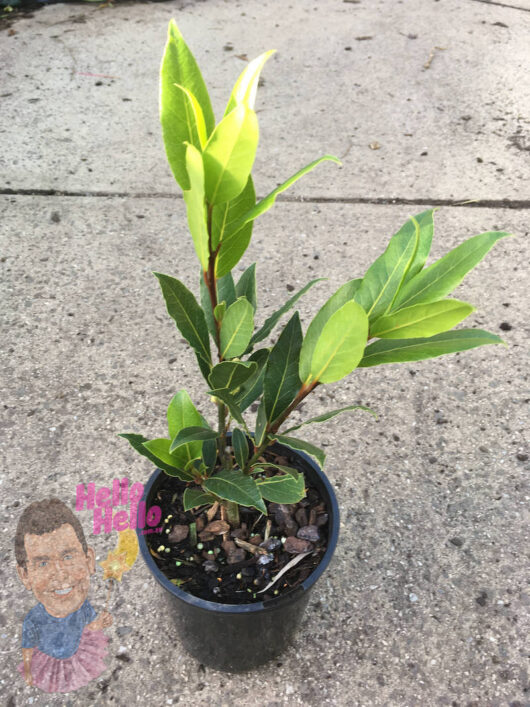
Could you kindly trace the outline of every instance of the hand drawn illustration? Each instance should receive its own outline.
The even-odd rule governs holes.
[[[87,543],[81,524],[72,511],[56,497],[31,503],[23,512],[17,526],[15,538],[15,552],[18,575],[25,587],[33,593],[38,603],[24,618],[22,633],[22,661],[18,669],[28,684],[33,685],[48,693],[62,693],[74,691],[98,677],[106,668],[104,660],[108,638],[102,631],[113,623],[112,615],[105,609],[98,616],[88,600],[91,575],[95,573],[95,552]]]

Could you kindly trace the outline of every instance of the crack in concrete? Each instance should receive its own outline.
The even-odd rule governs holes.
[[[513,9],[525,12],[530,12],[530,8],[526,8],[512,5],[500,2],[497,2],[493,0],[471,0],[476,2],[480,2],[484,4],[503,7],[509,9]]]
[[[462,200],[418,197],[419,198],[389,197],[348,197],[304,196],[286,196],[279,195],[276,202],[291,203],[337,204],[405,205],[416,205],[475,208],[488,208],[522,210],[530,208],[530,200],[504,199],[488,199]],[[182,199],[182,195],[165,192],[130,192],[108,191],[69,191],[53,189],[22,189],[0,188],[0,196],[25,196],[99,198],[160,199]]]

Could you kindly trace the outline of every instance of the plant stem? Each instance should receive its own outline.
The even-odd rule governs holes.
[[[228,501],[225,506],[227,513],[227,520],[230,525],[234,528],[240,527],[240,523],[239,508],[238,504],[235,502]]]

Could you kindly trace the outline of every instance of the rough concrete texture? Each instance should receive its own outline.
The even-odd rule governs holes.
[[[518,0],[518,8],[481,2],[395,2],[233,3],[210,2],[125,5],[100,10],[87,5],[52,5],[13,25],[16,35],[2,37],[3,86],[2,223],[2,506],[0,620],[1,653],[0,696],[6,705],[178,704],[275,707],[281,705],[520,706],[529,704],[527,635],[529,595],[527,583],[528,381],[523,349],[527,332],[528,226],[523,177],[528,179],[527,92],[522,74],[530,7]],[[164,598],[140,560],[123,581],[113,601],[109,668],[101,679],[68,696],[47,695],[25,685],[17,672],[22,618],[35,602],[16,577],[12,546],[14,527],[25,504],[53,494],[73,505],[77,483],[109,484],[118,475],[145,482],[152,468],[115,435],[118,431],[136,431],[154,437],[162,434],[167,401],[184,386],[206,415],[211,415],[192,357],[169,319],[151,271],[168,272],[195,286],[197,269],[182,206],[166,166],[157,123],[157,72],[167,21],[175,15],[205,71],[218,110],[243,63],[236,54],[252,56],[273,45],[280,51],[266,71],[259,110],[263,137],[256,178],[262,193],[321,152],[344,156],[344,168],[326,165],[295,190],[307,203],[280,203],[259,221],[241,267],[257,260],[262,320],[312,276],[329,276],[302,299],[299,308],[304,324],[339,283],[362,274],[407,216],[442,200],[482,198],[495,207],[448,207],[437,213],[433,259],[473,234],[501,227],[517,236],[500,242],[456,292],[478,307],[469,322],[503,335],[508,347],[488,347],[432,361],[356,371],[345,383],[323,387],[303,408],[304,417],[355,402],[369,405],[380,414],[377,422],[361,412],[312,429],[307,436],[328,451],[326,470],[339,494],[343,529],[333,565],[316,586],[296,643],[277,661],[251,673],[231,675],[205,669],[181,650]],[[106,601],[101,569],[92,582],[91,601],[100,610]],[[115,535],[90,537],[100,561],[115,544]],[[87,196],[44,195],[37,190],[87,192]],[[318,203],[318,197],[353,199],[353,203]],[[412,204],[378,204],[378,198],[411,200]],[[422,68],[434,46],[441,46],[428,69]],[[91,528],[90,512],[80,514],[87,533]],[[93,196],[97,192],[120,192],[126,196]],[[87,77],[85,73],[113,75],[114,79]]]

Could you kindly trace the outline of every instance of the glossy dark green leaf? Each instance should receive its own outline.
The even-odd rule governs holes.
[[[261,473],[271,468],[277,469],[298,479],[299,472],[295,469],[291,467],[280,465],[275,464],[268,462],[266,463],[259,463],[253,467],[252,473]]]
[[[277,419],[288,407],[293,401],[301,387],[301,383],[298,373],[300,351],[302,344],[302,332],[299,315],[296,311],[283,330],[279,338],[270,353],[266,367],[263,388],[263,398],[267,419],[271,422]]]
[[[168,160],[175,178],[183,190],[190,187],[185,163],[186,141],[200,149],[201,143],[197,127],[197,118],[188,94],[192,95],[199,105],[207,137],[213,131],[215,121],[208,93],[200,71],[174,20],[169,23],[168,38],[160,71],[160,117],[164,143]]]
[[[392,311],[398,310],[418,304],[425,304],[442,299],[461,283],[467,273],[477,265],[497,241],[510,235],[506,232],[487,232],[470,238],[437,261],[423,270],[406,284],[399,293],[392,307]]]
[[[204,441],[217,438],[218,433],[212,429],[201,426],[190,426],[180,430],[176,436],[171,442],[169,450],[171,454],[180,447],[191,442],[204,442]]]
[[[284,431],[285,434],[292,432],[299,429],[305,425],[324,422],[344,412],[356,410],[361,410],[369,413],[376,418],[378,417],[374,411],[367,407],[359,405],[351,405],[325,413],[309,419]]]
[[[203,487],[206,490],[225,500],[231,501],[243,506],[252,507],[265,514],[267,510],[255,481],[251,476],[245,474],[239,469],[234,469],[230,470],[222,470],[209,478],[204,482]]]
[[[398,310],[394,313],[379,318],[370,329],[370,336],[375,338],[400,339],[429,337],[450,330],[468,316],[475,308],[471,305],[452,298],[426,304],[420,304]]]
[[[246,381],[242,385],[239,392],[234,396],[242,412],[246,409],[257,399],[261,396],[263,389],[263,383],[266,363],[269,355],[269,349],[258,349],[248,358],[248,362],[254,362],[258,365],[255,373]]]
[[[210,294],[205,282],[202,270],[201,270],[199,282],[200,298],[201,307],[204,313],[207,328],[215,342],[216,340],[216,329],[212,309]]]
[[[200,488],[185,488],[182,501],[183,503],[183,508],[185,512],[204,505],[211,505],[217,501],[215,497]]]
[[[254,262],[242,274],[236,286],[236,296],[239,297],[244,296],[251,304],[255,313],[257,306],[256,277],[255,273],[256,265]]]
[[[232,110],[215,128],[203,150],[203,159],[205,171],[205,184],[206,198],[209,204],[213,205],[220,204],[233,200],[243,191],[250,175],[256,152],[259,134],[258,123],[255,112],[242,104]]]
[[[367,367],[389,363],[417,361],[465,350],[488,344],[500,344],[504,343],[499,337],[486,331],[475,329],[462,329],[443,333],[427,338],[397,340],[389,339],[382,339],[375,342],[366,347],[363,358],[358,367]]]
[[[240,469],[244,469],[249,456],[249,448],[246,434],[240,428],[234,428],[232,435],[232,444],[236,461]]]
[[[300,377],[303,382],[307,381],[311,371],[311,363],[315,347],[324,326],[331,316],[347,302],[353,299],[362,282],[361,279],[354,279],[347,282],[338,289],[325,303],[311,322],[308,328],[305,336],[300,354]]]
[[[255,445],[258,446],[264,442],[267,430],[267,417],[265,409],[263,398],[259,405],[256,417],[255,433],[254,435]]]
[[[247,347],[251,338],[254,325],[254,312],[251,304],[243,297],[236,300],[227,310],[222,323],[220,333],[220,354],[223,359],[233,358],[241,355]]]
[[[189,481],[193,479],[193,475],[183,469],[178,469],[172,464],[167,464],[148,450],[143,444],[150,441],[142,435],[130,433],[127,433],[118,435],[128,441],[135,450],[143,456],[150,460],[153,464],[162,469],[169,475],[176,476],[182,480]]]
[[[321,468],[324,466],[325,458],[326,456],[323,450],[308,442],[307,441],[294,438],[284,435],[275,435],[274,437],[278,442],[287,447],[296,451],[304,452],[317,461]]]
[[[291,474],[280,475],[266,478],[256,478],[256,484],[263,498],[271,502],[282,504],[287,504],[296,503],[303,499],[305,495],[305,482],[303,474],[298,473],[296,477]]]
[[[291,309],[301,296],[302,296],[315,284],[325,279],[326,278],[316,278],[305,285],[278,310],[266,320],[262,327],[252,336],[250,343],[250,348],[267,337],[271,332],[283,315]]]
[[[174,320],[181,333],[195,351],[201,371],[207,379],[212,365],[208,332],[205,316],[194,296],[180,281],[167,275],[154,272],[155,276],[158,278],[166,304],[168,313]]]
[[[213,367],[208,380],[212,389],[226,389],[230,392],[235,391],[257,371],[257,363],[250,361],[243,362],[241,361],[223,361]]]
[[[204,441],[202,445],[202,459],[209,472],[213,471],[217,461],[217,444],[215,439]]]

